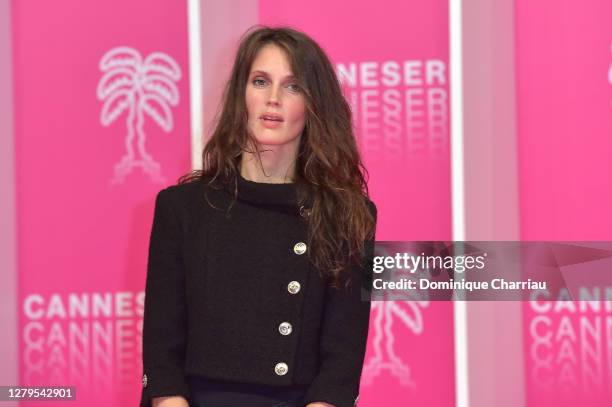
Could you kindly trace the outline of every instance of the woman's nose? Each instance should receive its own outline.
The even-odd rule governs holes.
[[[274,86],[270,88],[270,91],[268,97],[268,104],[271,105],[279,105],[280,103],[280,89],[278,89],[278,88]]]

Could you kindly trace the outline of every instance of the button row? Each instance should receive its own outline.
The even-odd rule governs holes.
[[[280,362],[275,365],[274,371],[276,375],[281,376],[287,374],[288,370],[288,366],[285,362]],[[286,336],[291,334],[292,330],[292,325],[288,322],[283,322],[279,325],[278,329],[281,335]],[[300,291],[301,287],[300,283],[297,281],[292,281],[288,283],[287,289],[290,294],[296,294]],[[299,242],[294,245],[293,250],[295,254],[300,255],[306,253],[307,249],[307,245],[303,242]]]

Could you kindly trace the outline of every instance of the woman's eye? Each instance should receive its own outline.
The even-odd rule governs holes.
[[[264,79],[258,78],[252,80],[252,84],[257,87],[261,87],[265,86],[268,82]],[[301,91],[301,88],[296,84],[292,83],[287,85],[290,91],[296,93]]]

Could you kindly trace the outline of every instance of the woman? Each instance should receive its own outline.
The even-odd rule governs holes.
[[[356,404],[367,338],[370,302],[362,299],[362,287],[368,283],[376,219],[375,205],[368,199],[364,172],[352,130],[351,114],[329,60],[319,46],[303,33],[287,28],[261,28],[250,32],[241,42],[224,95],[221,114],[216,127],[203,152],[203,169],[182,177],[178,184],[158,193],[150,244],[143,329],[143,389],[141,405],[164,406],[273,406],[344,407]]]

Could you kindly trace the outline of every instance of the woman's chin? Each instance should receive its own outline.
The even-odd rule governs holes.
[[[267,134],[256,134],[255,139],[259,145],[276,146],[280,146],[290,144],[295,141],[298,137],[290,137],[280,134]]]

